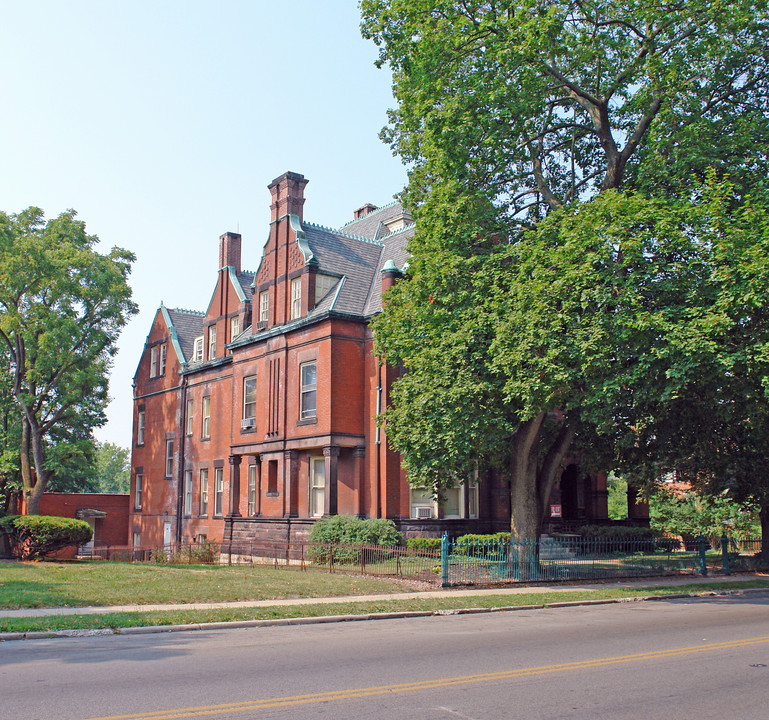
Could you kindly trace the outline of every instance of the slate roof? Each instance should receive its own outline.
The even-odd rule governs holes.
[[[167,309],[173,327],[176,331],[179,343],[184,357],[180,358],[180,362],[187,363],[191,360],[193,353],[194,338],[203,334],[203,325],[204,313],[195,311],[179,309]]]
[[[255,272],[247,271],[241,271],[237,274],[237,278],[245,295],[246,302],[250,302],[252,300],[253,290],[253,285],[255,276]]]

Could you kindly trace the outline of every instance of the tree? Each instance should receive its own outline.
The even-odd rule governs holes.
[[[363,32],[380,46],[380,62],[392,65],[397,106],[383,135],[411,167],[405,198],[418,220],[408,277],[390,293],[374,329],[382,357],[407,369],[394,391],[394,405],[385,415],[389,434],[415,484],[440,489],[464,477],[479,457],[503,467],[511,483],[512,531],[518,536],[537,537],[555,475],[566,453],[589,447],[591,461],[609,466],[633,455],[641,437],[653,444],[654,428],[669,422],[695,384],[719,387],[725,354],[716,352],[726,336],[712,303],[722,289],[712,274],[727,259],[710,251],[716,219],[740,212],[767,172],[767,152],[758,144],[769,132],[769,27],[766,3],[659,2],[482,2],[363,0]],[[727,203],[721,182],[728,171],[735,180]]]
[[[130,453],[128,449],[109,442],[96,444],[96,462],[94,475],[100,492],[113,493],[128,493],[130,486]]]
[[[20,415],[19,459],[22,483],[29,514],[38,514],[40,498],[54,475],[63,454],[72,453],[73,440],[83,441],[92,428],[103,424],[107,395],[107,378],[118,335],[128,319],[136,310],[127,281],[134,255],[116,247],[103,256],[94,250],[98,237],[86,234],[85,224],[71,210],[45,223],[42,210],[32,207],[16,215],[0,214],[0,341],[10,377],[10,391]]]

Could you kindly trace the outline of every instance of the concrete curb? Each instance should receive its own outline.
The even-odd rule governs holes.
[[[408,611],[351,615],[337,615],[310,617],[172,625],[140,626],[110,629],[79,629],[51,631],[33,631],[25,633],[0,633],[0,642],[22,640],[163,633],[211,630],[301,625],[426,617],[534,610],[627,603],[682,599],[736,596],[769,592],[769,588],[745,588],[716,591],[705,591],[698,593],[680,593],[621,598],[611,598],[588,600],[564,601],[545,604],[522,605],[485,608],[463,608],[428,611]]]

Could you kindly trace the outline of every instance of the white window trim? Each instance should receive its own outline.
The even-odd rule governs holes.
[[[200,483],[200,494],[199,515],[204,516],[208,515],[208,468],[204,468],[199,471]]]
[[[158,376],[164,376],[165,372],[167,357],[167,344],[163,343],[160,347],[159,359]]]
[[[208,360],[210,361],[216,358],[217,335],[217,330],[216,325],[211,325],[208,329],[209,346],[208,349]]]
[[[192,470],[187,470],[185,473],[185,491],[184,512],[185,516],[190,516],[192,513],[193,491],[193,475]]]
[[[293,320],[301,317],[302,285],[302,277],[298,277],[291,280],[291,295],[290,318]]]
[[[299,369],[300,397],[300,420],[317,418],[317,361],[314,360],[300,364]],[[304,385],[304,367],[315,366],[315,383],[311,385],[310,384]],[[311,410],[305,410],[305,395],[309,395],[310,393],[314,393],[315,399],[314,408]]]
[[[143,473],[137,473],[135,476],[135,488],[134,505],[135,509],[139,510],[142,508],[143,492]]]
[[[248,465],[247,486],[247,516],[254,516],[256,513],[256,465]]]
[[[146,427],[146,411],[142,410],[138,411],[137,424],[137,445],[144,445],[145,441]]]
[[[173,439],[166,439],[166,452],[165,477],[169,478],[173,476],[173,461],[174,443]]]
[[[223,501],[224,492],[223,469],[222,467],[217,467],[214,469],[215,481],[215,485],[214,490],[215,494],[214,503],[214,516],[219,517],[224,514]]]
[[[204,358],[204,336],[195,337],[194,342],[193,356],[192,361],[195,362],[202,362]]]
[[[231,334],[230,341],[237,337],[240,333],[240,316],[235,316],[230,319],[230,328]]]
[[[242,419],[256,419],[256,374],[243,377],[243,396]],[[249,403],[247,400],[246,383],[253,380],[253,398]],[[252,409],[248,408],[252,405]]]
[[[186,405],[186,411],[187,415],[186,420],[186,435],[189,436],[193,435],[194,431],[194,402],[192,399],[188,399]]]
[[[265,290],[260,293],[259,300],[259,318],[260,322],[268,322],[269,318],[269,290]]]
[[[201,438],[210,438],[211,426],[211,395],[207,396],[204,396],[202,400],[202,424],[201,431],[202,433]]]
[[[322,517],[325,513],[325,494],[327,490],[325,460],[323,456],[309,458],[310,464],[309,493],[310,493],[309,502],[309,508],[311,517]],[[323,484],[321,485],[316,482],[316,473],[315,469],[319,464],[323,469]],[[318,494],[322,497],[323,502],[319,503]],[[321,506],[316,509],[317,504]]]
[[[158,349],[156,345],[150,348],[150,378],[153,378],[157,376]]]

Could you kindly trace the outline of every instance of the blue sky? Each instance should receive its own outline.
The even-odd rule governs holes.
[[[378,137],[392,102],[389,71],[375,69],[376,46],[360,38],[357,0],[295,1],[281,6],[264,0],[53,1],[5,2],[0,29],[0,209],[11,214],[36,204],[50,217],[72,207],[100,239],[102,252],[119,245],[137,254],[131,282],[140,311],[123,333],[112,373],[108,424],[95,432],[98,439],[129,447],[131,436],[131,381],[157,305],[204,310],[214,286],[219,235],[228,230],[243,233],[243,268],[256,270],[269,229],[269,181],[288,170],[303,173],[310,181],[306,190],[305,219],[328,226],[338,226],[351,219],[353,210],[368,201],[381,206],[406,183],[405,169]]]

